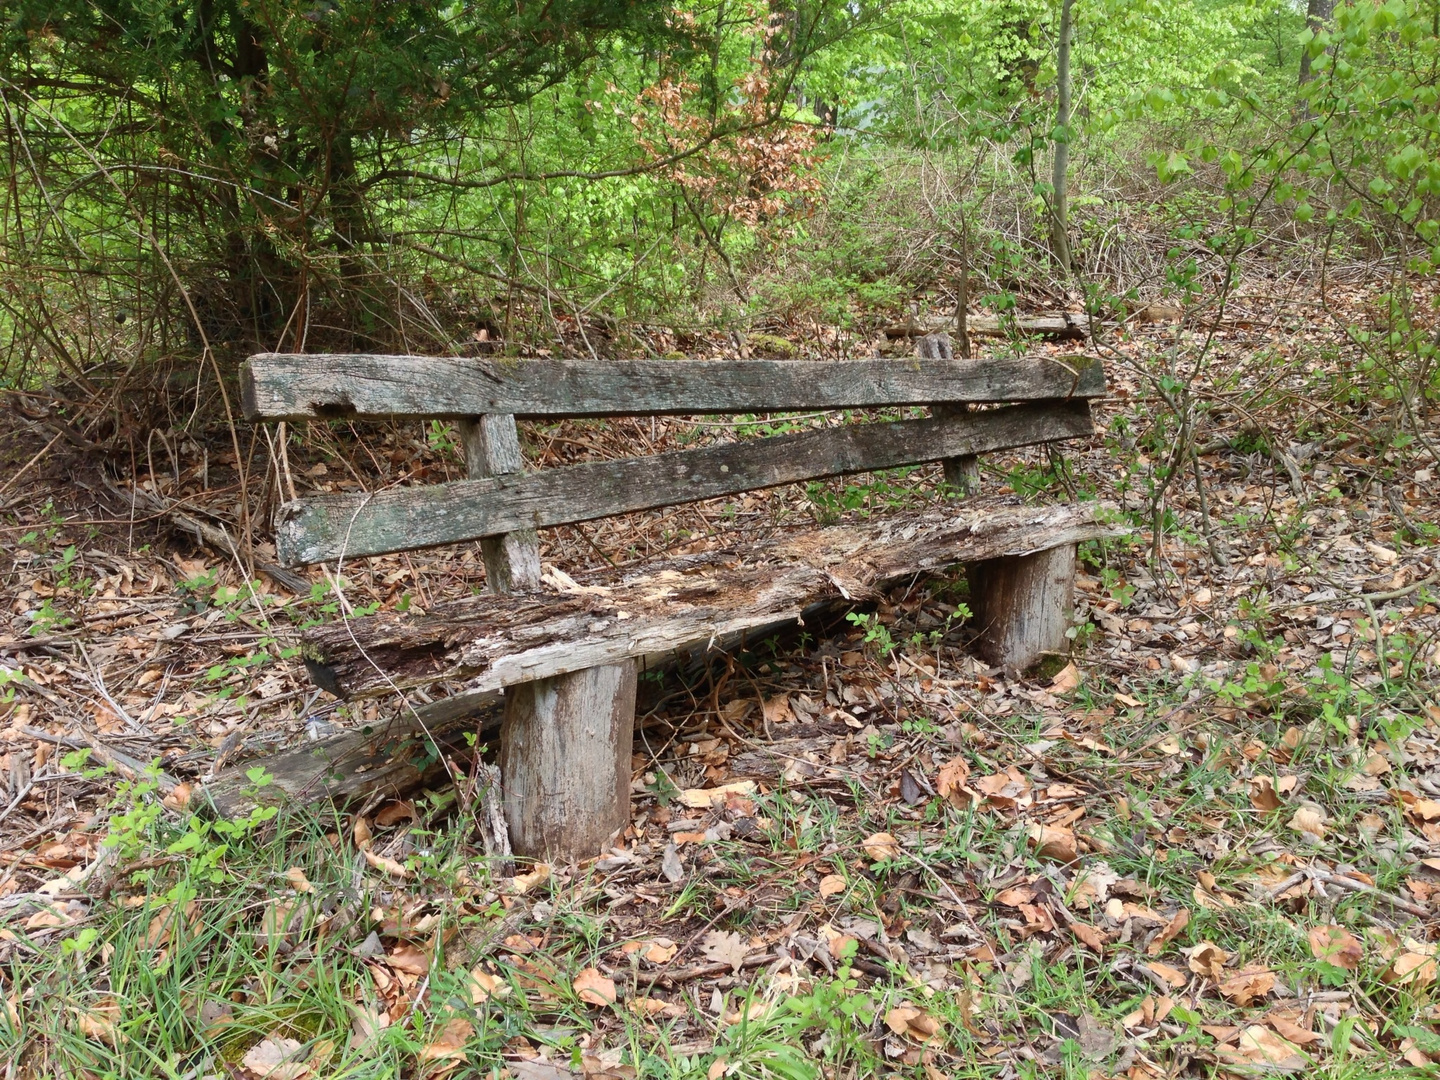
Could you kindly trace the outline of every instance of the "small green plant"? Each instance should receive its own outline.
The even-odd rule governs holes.
[[[68,627],[74,623],[74,619],[63,611],[55,607],[51,598],[44,598],[40,607],[33,613],[30,627],[28,631],[32,636],[41,636]]]
[[[448,455],[454,451],[458,445],[454,427],[438,419],[432,420],[426,434],[426,441],[432,451],[442,455]]]
[[[871,613],[850,612],[845,615],[846,621],[865,631],[861,640],[862,645],[873,645],[876,652],[881,658],[887,658],[896,650],[897,645],[888,626],[881,622],[877,614]]]

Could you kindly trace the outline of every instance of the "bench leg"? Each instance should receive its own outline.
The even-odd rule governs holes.
[[[1076,545],[1070,544],[1027,555],[1004,557],[975,564],[968,571],[971,594],[971,607],[980,631],[977,645],[980,655],[989,663],[1015,673],[1027,669],[1048,654],[1067,653],[1070,644],[1067,635],[1073,611],[1073,594],[1076,565]]]
[[[629,822],[636,678],[634,660],[507,688],[500,751],[505,815],[510,825],[512,847],[517,855],[568,862],[590,858],[600,853],[607,840]]]

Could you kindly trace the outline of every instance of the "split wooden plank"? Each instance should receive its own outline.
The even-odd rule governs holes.
[[[739,413],[933,404],[939,402],[1001,402],[1104,395],[1106,381],[1098,358],[1075,356],[933,361],[883,359],[836,361],[625,360],[533,359],[501,360],[346,354],[258,354],[242,367],[242,404],[250,420],[417,417],[458,418],[486,413],[508,413],[524,417]]]
[[[979,500],[953,508],[937,508],[872,522],[809,531],[743,549],[667,561],[643,572],[598,574],[574,592],[515,596],[482,596],[435,607],[427,616],[413,617],[390,613],[312,629],[303,636],[303,652],[339,692],[353,697],[454,679],[469,693],[489,690],[639,657],[657,655],[800,617],[807,606],[829,598],[863,603],[890,582],[950,565],[1027,554],[1106,535],[1088,506],[1029,507],[1004,500]]]
[[[1059,312],[1037,315],[1001,316],[969,315],[966,321],[966,332],[973,336],[1004,337],[1014,334],[1054,338],[1064,340],[1083,340],[1089,337],[1090,319],[1086,313]],[[956,327],[955,315],[931,315],[920,317],[912,317],[903,322],[885,327],[885,335],[892,338],[915,337],[948,331]]]
[[[1019,404],[1002,409],[880,424],[859,424],[616,461],[586,463],[527,474],[511,473],[486,479],[390,489],[376,493],[317,496],[284,505],[276,519],[276,543],[280,561],[287,566],[421,548],[594,519],[836,475],[892,468],[1062,439],[1088,436],[1093,429],[1087,400]]]
[[[500,722],[500,693],[492,691],[454,696],[424,705],[388,724],[355,730],[256,761],[243,762],[221,774],[191,799],[200,808],[208,802],[218,816],[231,819],[259,806],[307,806],[326,798],[341,806],[382,793],[399,798],[446,777],[446,768],[440,754],[470,750],[469,735],[497,730]],[[256,765],[263,766],[271,782],[259,787],[247,775]]]

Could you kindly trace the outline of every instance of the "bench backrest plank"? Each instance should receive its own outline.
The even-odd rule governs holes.
[[[613,461],[592,462],[528,473],[506,470],[504,475],[433,485],[392,488],[375,493],[311,496],[283,507],[276,524],[279,560],[286,566],[415,549],[588,520],[837,475],[891,468],[1092,434],[1093,429],[1087,400],[1033,402],[1000,409],[888,423],[858,424]]]
[[[242,404],[250,420],[460,418],[493,413],[537,418],[624,415],[752,413],[781,411],[1098,397],[1105,393],[1105,376],[1099,359],[1077,356],[961,360],[889,359],[811,362],[791,361],[648,360],[608,361],[561,359],[492,360],[348,354],[259,354],[242,368]]]

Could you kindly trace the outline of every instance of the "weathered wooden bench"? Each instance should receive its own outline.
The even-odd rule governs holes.
[[[944,337],[930,337],[917,359],[831,362],[494,360],[365,355],[257,355],[243,369],[243,410],[252,421],[420,418],[458,421],[470,478],[450,483],[308,497],[282,506],[275,526],[279,558],[287,567],[480,540],[491,594],[440,605],[420,616],[391,613],[313,628],[303,638],[306,661],[315,683],[344,698],[374,695],[446,681],[459,688],[447,708],[505,697],[499,757],[505,811],[516,853],[566,858],[591,856],[628,821],[637,662],[793,621],[822,605],[872,601],[887,584],[959,563],[967,564],[981,653],[992,663],[1019,670],[1047,653],[1066,651],[1077,542],[1103,534],[1086,506],[1025,506],[1015,499],[967,499],[922,512],[793,533],[776,540],[583,576],[542,571],[535,530],[820,478],[942,461],[949,484],[965,493],[977,486],[977,454],[1090,435],[1090,400],[1105,393],[1100,362],[1083,356],[954,361]],[[929,417],[846,425],[624,459],[525,472],[515,419],[673,414],[742,414],[931,405]]]

